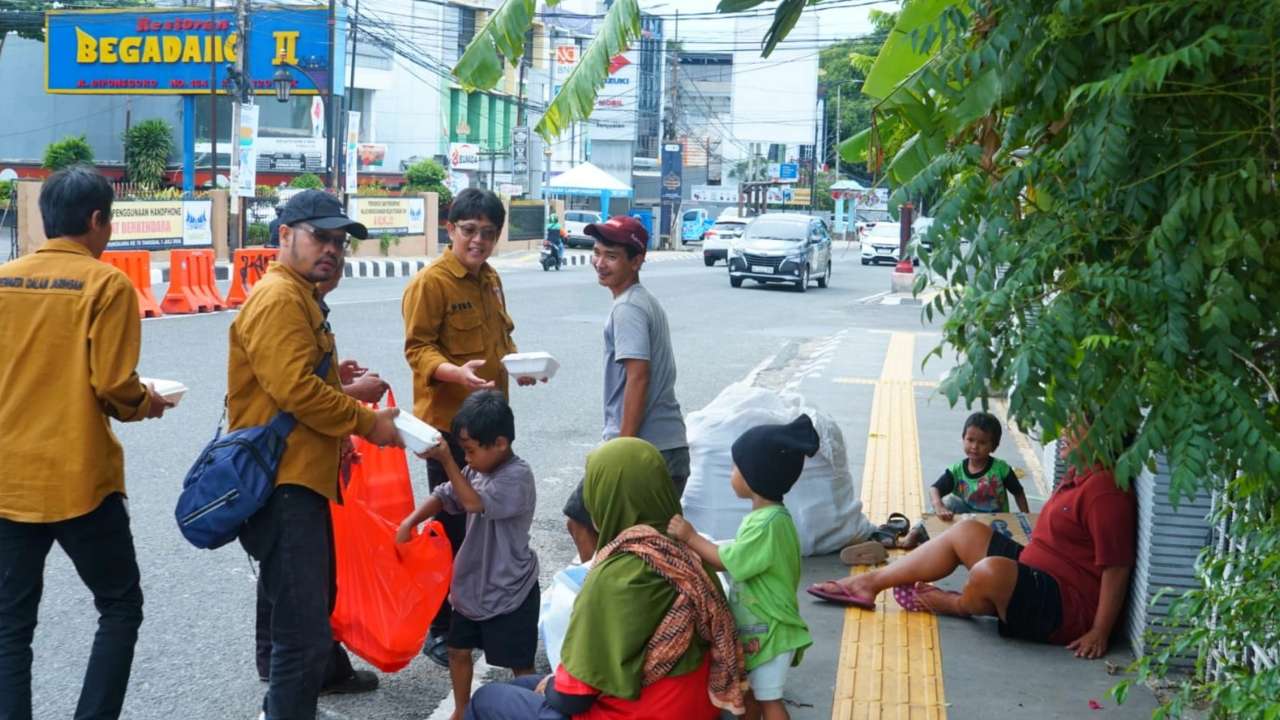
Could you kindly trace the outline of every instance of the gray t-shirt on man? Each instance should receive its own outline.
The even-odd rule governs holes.
[[[607,441],[619,436],[623,415],[626,370],[622,360],[637,359],[649,361],[649,382],[643,421],[637,436],[654,445],[659,451],[687,447],[686,429],[679,404],[675,396],[676,367],[667,317],[659,302],[641,284],[637,283],[615,298],[604,332],[604,424],[603,439]]]
[[[453,609],[472,621],[482,621],[513,612],[523,603],[538,579],[539,567],[537,556],[529,545],[530,533],[536,502],[535,481],[530,465],[515,455],[490,473],[480,473],[467,466],[461,472],[483,500],[484,513],[468,514],[466,536],[455,558],[450,598]],[[461,514],[466,512],[454,495],[452,483],[446,482],[433,490],[432,494],[441,499],[446,513]]]

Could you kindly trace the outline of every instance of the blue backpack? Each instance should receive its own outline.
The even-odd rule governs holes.
[[[203,450],[187,474],[175,510],[175,515],[180,531],[189,542],[198,548],[215,549],[235,540],[245,522],[266,504],[273,490],[280,461],[286,446],[286,439],[296,425],[296,418],[281,410],[268,424],[236,430],[223,435],[221,421],[213,439]],[[322,378],[327,377],[331,355],[325,354],[314,373]]]

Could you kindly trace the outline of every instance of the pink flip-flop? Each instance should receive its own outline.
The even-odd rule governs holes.
[[[959,593],[941,589],[926,583],[924,584],[918,583],[914,585],[899,585],[892,588],[893,595],[898,604],[904,609],[913,612],[935,613],[936,611],[925,605],[920,599],[920,595],[924,592],[949,594],[958,596]],[[923,590],[916,585],[923,585]]]
[[[834,583],[840,590],[836,592],[821,589],[817,583],[805,589],[811,595],[825,601],[847,606],[853,606],[868,610],[875,610],[875,599],[852,594],[840,584]]]
[[[892,594],[899,606],[908,611],[915,612],[933,612],[920,602],[917,591],[913,585],[899,585],[892,588]]]

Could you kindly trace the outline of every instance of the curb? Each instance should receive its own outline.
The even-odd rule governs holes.
[[[170,278],[170,269],[167,264],[162,266],[153,265],[150,270],[152,286],[163,283],[168,283]],[[231,278],[231,264],[226,262],[216,262],[214,268],[215,276],[215,280],[220,281],[229,281]]]
[[[377,278],[410,277],[431,263],[431,259],[420,258],[404,259],[385,259],[347,258],[343,274],[344,278]]]
[[[433,262],[435,258],[347,258],[343,274],[344,278],[381,278],[410,277]],[[490,262],[498,269],[539,266],[539,257],[534,256],[526,258],[493,258]],[[590,253],[570,253],[565,254],[563,268],[585,267],[590,265]],[[170,270],[167,264],[157,265],[151,267],[151,281],[153,285],[169,283]],[[231,263],[218,261],[215,265],[215,280],[224,282],[231,280]],[[680,256],[663,257],[659,262],[701,258],[695,253],[688,253],[688,258]]]

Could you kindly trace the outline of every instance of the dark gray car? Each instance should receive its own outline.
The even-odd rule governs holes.
[[[799,292],[806,292],[811,281],[815,280],[820,288],[827,288],[831,275],[831,236],[825,221],[820,218],[794,213],[768,213],[753,219],[729,249],[728,260],[730,285],[740,287],[745,279],[751,279],[762,284],[771,283],[791,283]]]

